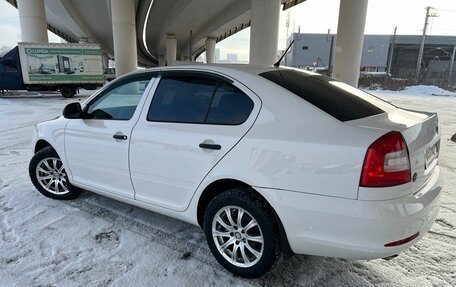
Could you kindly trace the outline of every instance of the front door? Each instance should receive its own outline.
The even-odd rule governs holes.
[[[136,191],[136,199],[159,206],[179,211],[185,210],[198,186],[207,174],[227,152],[236,145],[252,125],[261,106],[259,99],[246,88],[241,89],[242,85],[222,80],[214,76],[188,73],[183,75],[169,74],[165,73],[160,80],[152,99],[146,102],[143,113],[133,131],[130,152],[131,177]]]
[[[71,119],[65,128],[65,150],[68,168],[73,182],[79,184],[103,191],[111,192],[129,198],[134,198],[134,190],[130,179],[129,166],[129,148],[131,131],[138,119],[144,100],[142,96],[152,77],[149,73],[130,76],[112,84],[91,100],[84,108],[84,119]]]

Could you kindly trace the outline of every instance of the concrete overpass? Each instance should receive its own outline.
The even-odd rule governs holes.
[[[246,28],[251,26],[250,49],[250,63],[261,64],[272,64],[276,58],[279,26],[279,11],[288,9],[307,0],[178,0],[174,1],[164,0],[5,0],[18,8],[23,41],[38,42],[48,42],[46,28],[70,42],[88,41],[101,44],[105,53],[116,60],[116,69],[118,76],[136,69],[138,65],[146,67],[173,64],[178,60],[193,60],[205,50],[208,64],[214,62],[216,43]],[[367,0],[341,0],[338,37],[334,70],[335,76],[356,86],[362,45],[367,4]]]

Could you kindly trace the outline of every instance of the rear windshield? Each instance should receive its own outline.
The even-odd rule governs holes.
[[[276,70],[260,73],[259,75],[273,82],[286,89],[337,119],[341,121],[348,121],[371,116],[385,112],[384,108],[388,108],[389,104],[377,98],[343,83],[322,75],[314,75],[309,73],[292,70]]]

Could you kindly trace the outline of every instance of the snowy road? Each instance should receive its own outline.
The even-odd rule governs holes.
[[[55,201],[41,196],[33,187],[29,180],[27,170],[31,154],[30,139],[33,125],[37,122],[55,117],[60,114],[64,105],[78,99],[66,100],[57,95],[38,98],[0,98],[0,286],[234,286],[456,286],[456,143],[449,140],[456,131],[456,97],[409,95],[405,93],[375,92],[383,98],[402,107],[439,112],[442,135],[440,163],[444,181],[443,203],[439,216],[430,233],[414,247],[392,260],[354,261],[308,256],[295,256],[279,266],[272,272],[259,280],[246,280],[234,277],[219,266],[207,248],[203,232],[197,227],[91,193],[86,192],[75,201]]]

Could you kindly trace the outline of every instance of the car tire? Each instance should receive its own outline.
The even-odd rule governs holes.
[[[78,188],[70,184],[65,169],[61,160],[57,153],[53,148],[49,146],[37,152],[32,158],[29,165],[29,175],[33,184],[39,192],[45,196],[50,198],[63,200],[76,198],[80,193],[81,189]]]
[[[71,98],[76,94],[76,90],[74,87],[66,86],[65,86],[60,89],[60,91],[62,96],[66,98]]]
[[[280,232],[272,208],[267,204],[263,198],[253,193],[251,189],[245,188],[234,188],[222,193],[214,198],[209,204],[206,210],[204,220],[204,227],[206,239],[212,253],[216,259],[222,266],[235,275],[248,278],[257,278],[263,275],[271,269],[278,261],[281,255],[281,249]],[[227,217],[230,213],[231,220]]]

